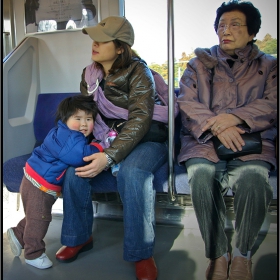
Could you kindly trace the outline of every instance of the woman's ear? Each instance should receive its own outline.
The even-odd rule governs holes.
[[[117,51],[117,54],[120,54],[124,52],[123,48],[119,48]]]

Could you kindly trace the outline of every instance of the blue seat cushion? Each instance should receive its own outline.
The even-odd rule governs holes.
[[[31,154],[27,154],[25,155],[13,158],[7,161],[3,165],[3,181],[7,188],[11,192],[19,192],[20,185],[24,174],[23,169],[27,160]],[[110,170],[102,172],[96,177],[95,181],[95,185],[93,188],[94,192],[99,193],[117,192],[117,183],[116,178],[112,175]],[[186,171],[184,166],[179,166],[176,164],[174,165],[175,177],[176,193],[181,194],[189,194],[189,190]],[[155,174],[154,181],[154,185],[157,192],[168,192],[168,163],[165,163]]]
[[[27,154],[25,155],[16,157],[11,159],[7,161],[3,164],[3,182],[6,186],[9,191],[12,192],[19,192],[20,185],[24,174],[23,169],[27,160],[31,155],[32,154]]]
[[[55,114],[58,106],[61,101],[66,98],[69,97],[79,94],[80,93],[56,93],[52,94],[46,93],[48,94],[39,94],[38,97],[36,109],[35,113],[33,127],[34,125],[34,133],[36,140],[37,145],[41,144],[50,130],[55,126]]]
[[[11,192],[19,192],[19,190],[23,175],[23,168],[27,160],[31,154],[27,154],[25,155],[13,158],[7,161],[3,165],[3,182],[7,188]],[[93,188],[94,192],[99,193],[104,193],[117,192],[117,183],[115,178],[110,171],[100,173],[96,178],[95,185]],[[174,179],[176,188],[175,190],[176,194],[181,194],[190,195],[190,189],[188,183],[188,179],[185,166],[183,165],[179,166],[176,162],[174,165]],[[156,192],[161,193],[168,193],[168,163],[166,163],[162,166],[156,171],[154,179],[154,185]],[[269,181],[273,189],[273,199],[277,199],[277,171],[273,171],[275,172],[270,172],[270,176]],[[226,195],[231,196],[232,194],[231,189]]]

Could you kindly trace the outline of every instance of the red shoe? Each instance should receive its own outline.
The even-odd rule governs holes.
[[[56,258],[58,261],[68,263],[73,261],[77,258],[78,254],[82,252],[87,251],[93,248],[93,240],[92,236],[91,236],[88,241],[80,245],[74,247],[70,247],[64,246],[59,249],[56,254]]]
[[[142,261],[135,262],[137,280],[156,280],[157,278],[157,268],[153,257],[150,258],[145,260],[140,260]]]

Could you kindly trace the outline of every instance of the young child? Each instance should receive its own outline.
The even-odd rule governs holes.
[[[41,146],[35,148],[31,156],[27,161],[24,170],[24,176],[21,183],[20,190],[25,213],[25,217],[19,222],[17,226],[7,230],[7,235],[12,251],[15,256],[20,256],[22,249],[25,248],[24,255],[26,263],[40,269],[45,269],[52,266],[52,262],[45,253],[45,244],[43,240],[47,232],[48,226],[52,219],[51,210],[54,203],[61,194],[61,188],[66,170],[68,166],[78,167],[87,164],[83,161],[83,157],[99,152],[103,152],[103,148],[98,144],[94,142],[88,143],[93,131],[94,123],[97,113],[97,105],[93,100],[92,96],[77,95],[77,96],[67,98],[62,101],[59,106],[56,113],[56,127],[50,130]]]

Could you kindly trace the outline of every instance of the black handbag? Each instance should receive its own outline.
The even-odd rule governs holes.
[[[140,142],[140,143],[149,142],[163,142],[167,141],[168,137],[168,129],[164,123],[154,120],[153,119],[151,125],[150,129]],[[112,129],[120,133],[122,129],[126,122],[126,120],[122,119],[109,119],[111,120],[107,120],[107,125]]]
[[[234,152],[234,151],[225,147],[220,141],[217,137],[213,136],[212,139],[217,156],[222,160],[231,160],[231,159],[250,154],[261,154],[262,150],[262,142],[260,132],[255,132],[253,133],[248,133],[240,134],[245,143],[245,146],[242,146],[242,150]],[[210,109],[212,108],[213,88],[214,67],[213,69],[212,67],[212,77],[210,91]]]
[[[168,135],[168,130],[167,126],[163,123],[155,120],[152,120],[152,123],[150,129],[140,142],[140,143],[147,142],[162,142],[160,143],[167,141]]]
[[[234,151],[225,147],[216,136],[212,137],[213,144],[218,157],[222,160],[230,160],[237,157],[244,156],[250,154],[260,154],[262,151],[262,143],[261,136],[259,132],[254,132],[256,133],[247,133],[241,134],[241,136],[245,142],[245,146],[242,146],[242,150],[234,152]]]

